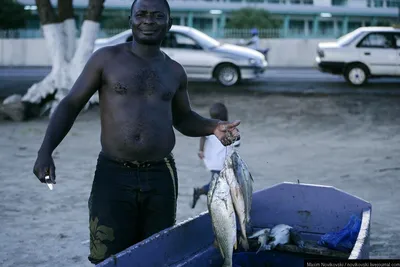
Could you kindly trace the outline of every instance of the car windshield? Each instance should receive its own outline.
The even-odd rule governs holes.
[[[207,46],[207,48],[210,48],[220,46],[220,42],[214,39],[202,32],[195,29],[190,29],[191,33],[194,38],[203,45]]]
[[[352,42],[355,39],[361,34],[364,32],[360,29],[357,29],[341,37],[337,40],[337,43],[341,46],[345,46]]]

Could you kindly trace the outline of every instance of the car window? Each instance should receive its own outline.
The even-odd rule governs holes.
[[[163,41],[161,46],[167,48],[174,48],[189,49],[198,50],[202,48],[191,38],[183,34],[169,32]]]
[[[394,35],[394,39],[396,47],[396,48],[400,48],[400,33],[395,33]]]
[[[359,47],[366,48],[393,48],[393,44],[391,35],[386,33],[370,33],[359,43]]]

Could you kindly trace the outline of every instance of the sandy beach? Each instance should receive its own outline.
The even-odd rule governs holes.
[[[321,97],[293,97],[239,94],[232,95],[207,93],[209,94],[191,94],[193,108],[202,115],[208,116],[208,105],[214,101],[223,101],[229,109],[231,120],[240,119],[242,139],[241,154],[248,164],[255,180],[254,189],[258,190],[285,181],[331,185],[373,203],[370,258],[400,258],[400,98],[349,96]],[[48,123],[48,117],[26,122],[0,122],[0,199],[0,224],[2,228],[0,235],[0,267],[53,267],[92,266],[87,259],[89,249],[88,212],[87,203],[98,154],[100,150],[100,125],[98,107],[81,114],[68,135],[54,153],[56,167],[57,183],[53,192],[38,182],[31,171]],[[193,186],[199,186],[209,181],[209,174],[197,156],[198,138],[186,137],[177,132],[177,143],[174,151],[179,175],[178,222],[206,210],[206,197],[202,197],[194,210],[189,207]]]

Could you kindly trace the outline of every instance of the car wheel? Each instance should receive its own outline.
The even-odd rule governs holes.
[[[368,70],[364,65],[360,64],[353,64],[346,68],[345,74],[345,78],[347,82],[354,86],[361,86],[367,83],[368,77]]]
[[[240,81],[240,76],[239,69],[235,66],[231,64],[224,64],[219,66],[218,66],[215,72],[215,77],[220,84],[224,86],[232,86],[236,84]]]

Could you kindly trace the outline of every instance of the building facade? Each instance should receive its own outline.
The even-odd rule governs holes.
[[[174,24],[192,26],[218,38],[229,38],[246,37],[250,34],[248,30],[224,29],[232,11],[245,7],[249,7],[268,10],[275,19],[281,21],[281,29],[261,29],[261,35],[265,37],[319,37],[324,36],[337,37],[362,26],[388,26],[397,23],[399,19],[399,10],[400,0],[169,0]],[[131,0],[105,0],[104,19],[128,17]],[[75,12],[79,26],[84,17],[87,0],[74,0]],[[35,11],[35,0],[18,0],[34,13]],[[30,22],[30,27],[39,28],[39,20]],[[56,6],[56,0],[50,1]]]

